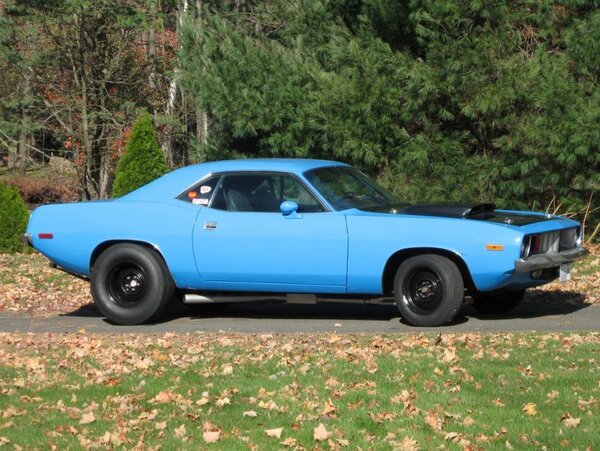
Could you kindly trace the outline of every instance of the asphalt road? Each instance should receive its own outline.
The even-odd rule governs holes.
[[[416,328],[403,323],[394,306],[350,304],[326,304],[306,305],[265,303],[220,305],[200,305],[192,307],[179,305],[171,309],[162,322],[143,326],[120,326],[112,325],[102,318],[93,306],[86,306],[72,313],[41,318],[4,313],[0,314],[0,332],[76,332],[81,329],[94,333],[166,333],[218,332],[257,333],[320,333],[325,332],[348,333],[399,333],[428,331],[445,332],[503,332],[526,331],[600,331],[600,306],[594,305],[529,301],[523,303],[509,315],[484,315],[477,312],[471,307],[465,306],[452,324],[439,328]]]

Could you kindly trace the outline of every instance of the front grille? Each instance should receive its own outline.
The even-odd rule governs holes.
[[[572,249],[579,246],[580,242],[580,228],[572,228],[566,229],[561,231],[560,238],[559,251],[563,251],[567,250]]]
[[[530,255],[538,254],[543,253],[550,251],[558,252],[560,245],[560,231],[555,232],[550,232],[532,236],[531,248]]]
[[[527,257],[531,255],[547,253],[548,252],[560,252],[572,249],[578,247],[580,244],[580,227],[577,227],[567,229],[526,236],[523,243],[523,257]]]

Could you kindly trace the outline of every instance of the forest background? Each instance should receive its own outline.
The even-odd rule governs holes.
[[[354,164],[409,202],[448,201],[492,201],[502,208],[525,208],[574,215],[586,223],[588,237],[598,236],[600,171],[600,2],[596,0],[470,0],[221,0],[0,0],[0,178],[17,187],[30,203],[111,197],[115,166],[123,153],[132,124],[143,110],[151,113],[167,165],[172,168],[207,160],[252,157],[309,157],[335,159]]]

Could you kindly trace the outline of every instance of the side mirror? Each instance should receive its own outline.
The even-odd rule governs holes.
[[[295,215],[296,214],[298,209],[298,205],[296,202],[292,201],[285,201],[281,203],[280,208],[281,213],[285,216]]]

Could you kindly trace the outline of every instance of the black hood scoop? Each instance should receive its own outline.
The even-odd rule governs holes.
[[[494,204],[490,203],[470,204],[456,203],[458,204],[436,204],[412,205],[404,209],[403,213],[415,215],[435,216],[459,218],[471,218],[477,216],[481,216],[493,214],[496,208]],[[479,218],[483,220],[488,218]]]
[[[413,205],[407,207],[400,212],[404,214],[427,216],[433,216],[453,218],[462,218],[476,220],[481,220],[521,226],[549,220],[553,218],[534,214],[498,212],[494,204],[490,203],[469,204],[465,203],[458,203],[456,204],[435,204]]]

